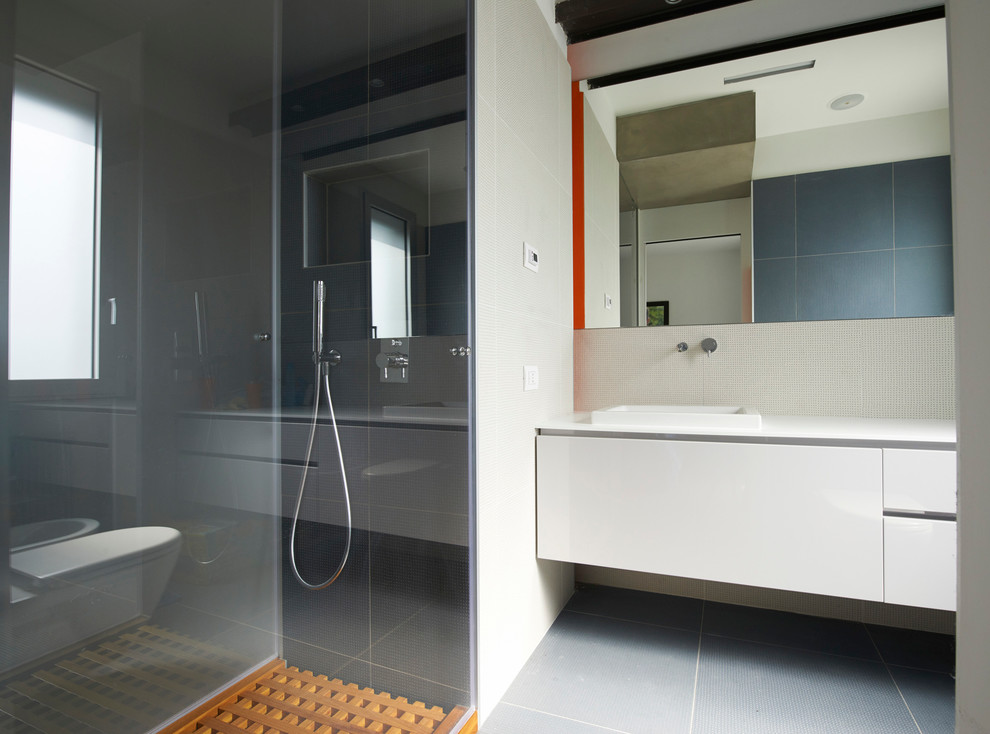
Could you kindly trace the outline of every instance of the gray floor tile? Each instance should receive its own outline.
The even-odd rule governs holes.
[[[877,625],[867,625],[867,629],[875,641],[885,662],[892,665],[916,668],[946,673],[953,673],[955,668],[955,637],[950,635],[901,629]]]
[[[419,701],[431,706],[438,705],[448,712],[456,705],[467,706],[471,698],[467,691],[409,674],[375,665],[370,665],[371,687],[377,691],[389,693],[394,696],[406,697],[410,701]]]
[[[952,734],[955,730],[955,681],[950,674],[893,666],[889,666],[889,670],[916,720],[923,734]]]
[[[703,635],[697,697],[692,734],[867,734],[918,734],[914,722],[884,665],[877,662],[796,650],[727,638]]]
[[[604,728],[581,722],[519,707],[501,702],[493,711],[479,731],[479,734],[613,734],[619,730]]]
[[[879,661],[880,657],[865,626],[861,623],[830,619],[786,612],[710,602],[705,603],[703,633],[818,652]]]
[[[434,604],[424,608],[389,634],[376,642],[370,649],[369,659],[373,664],[401,671],[460,689],[467,689],[469,685],[469,657],[466,652],[469,646],[470,627],[467,615],[458,610]]]
[[[568,602],[566,610],[694,631],[700,630],[703,600],[631,590],[591,585],[581,585]]]
[[[664,732],[688,734],[698,647],[698,634],[691,632],[565,611],[558,618],[503,698],[504,702],[633,734],[656,734],[658,720],[665,723]]]

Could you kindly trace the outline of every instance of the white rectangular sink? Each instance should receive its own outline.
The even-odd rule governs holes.
[[[761,416],[758,412],[737,406],[648,405],[621,405],[605,409],[593,411],[591,415],[591,423],[602,425],[617,425],[651,427],[664,430],[687,428],[713,429],[756,430],[761,428],[762,423]]]

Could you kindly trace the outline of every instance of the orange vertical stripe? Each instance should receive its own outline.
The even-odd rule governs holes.
[[[575,81],[572,86],[572,176],[573,232],[573,281],[574,329],[581,329],[585,328],[585,199],[584,176],[584,118],[583,95],[579,87],[579,82]]]

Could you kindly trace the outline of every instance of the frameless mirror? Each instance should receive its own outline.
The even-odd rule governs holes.
[[[948,315],[952,313],[951,214],[947,73],[944,20],[938,18],[586,91],[586,197],[602,197],[623,210],[600,218],[621,224],[618,244],[591,237],[586,243],[586,323],[588,327],[648,325],[648,303],[667,302],[663,323],[684,324]],[[619,182],[611,178],[615,169],[596,164],[589,146],[610,145],[604,132],[615,120]],[[752,132],[744,130],[749,112],[724,108],[731,97],[747,105],[752,97]],[[743,182],[731,177],[747,154],[750,158]],[[602,210],[602,201],[585,201],[591,217]],[[622,307],[605,308],[617,293]],[[724,238],[734,238],[735,256]]]
[[[304,241],[303,246],[304,266],[310,268],[361,262],[370,262],[370,311],[369,338],[409,337],[412,333],[412,258],[429,255],[430,196],[429,151],[418,152],[303,172]]]

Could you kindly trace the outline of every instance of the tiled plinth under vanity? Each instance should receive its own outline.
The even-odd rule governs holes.
[[[575,415],[543,425],[537,443],[539,557],[599,567],[698,580],[701,584],[745,585],[872,606],[950,616],[955,604],[955,436],[952,421],[765,417],[760,429],[672,431],[646,427],[592,425],[586,415]],[[503,731],[634,732],[952,732],[952,637],[691,599],[589,587],[578,591],[482,731],[496,734]],[[911,657],[917,646],[936,648],[934,656]]]

